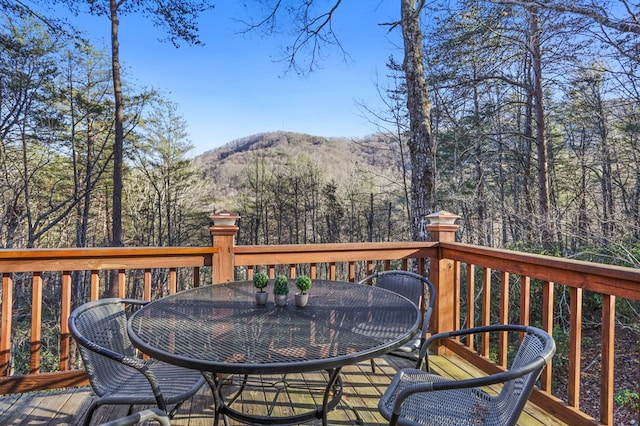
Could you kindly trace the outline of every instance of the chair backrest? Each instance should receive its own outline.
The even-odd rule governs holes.
[[[530,372],[505,382],[501,391],[496,400],[501,407],[499,417],[491,424],[498,424],[515,425],[543,369],[553,356],[555,352],[555,344],[553,338],[543,330],[533,327],[527,327],[523,338],[509,370],[514,373],[520,370],[534,367]]]
[[[420,337],[420,344],[425,340],[428,330],[428,326],[435,303],[436,298],[435,287],[426,277],[410,271],[400,270],[388,270],[374,273],[359,281],[360,284],[373,283],[373,285],[392,291],[403,296],[412,301],[424,312],[423,318],[422,331]]]
[[[111,389],[117,389],[119,385],[119,378],[126,377],[126,371],[131,368],[122,363],[124,359],[135,356],[135,349],[130,341],[126,330],[127,318],[124,306],[125,300],[116,298],[110,298],[86,303],[75,309],[70,316],[69,321],[70,332],[80,346],[80,351],[90,382],[95,393],[99,396],[111,393]]]
[[[435,303],[435,288],[429,280],[421,275],[413,272],[401,270],[389,270],[374,273],[361,280],[360,283],[365,283],[372,282],[376,286],[392,291],[401,295],[416,303],[421,308],[423,297],[426,297],[428,301],[424,305],[425,310],[432,309]]]

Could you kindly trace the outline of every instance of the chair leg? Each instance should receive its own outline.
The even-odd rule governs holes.
[[[371,358],[370,363],[371,361],[371,365],[372,373],[375,373],[375,363],[373,358]]]
[[[99,405],[99,399],[91,403],[91,404],[85,415],[84,422],[83,421],[84,426],[90,426],[93,414],[98,407]]]
[[[167,417],[168,415],[169,419],[173,419],[179,409],[185,401],[181,401],[181,402],[176,404],[171,411],[167,412]]]

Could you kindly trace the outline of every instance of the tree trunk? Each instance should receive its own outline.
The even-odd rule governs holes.
[[[117,0],[110,0],[111,28],[112,70],[116,112],[115,117],[115,136],[113,150],[113,189],[112,234],[112,246],[117,247],[123,246],[122,235],[122,199],[123,177],[123,155],[124,133],[123,127],[124,115],[123,97],[120,67],[119,54],[118,27],[119,27],[118,8]]]
[[[113,149],[113,157],[112,234],[111,245],[114,247],[123,247],[122,232],[122,202],[123,174],[124,112],[122,86],[120,69],[118,31],[119,24],[118,11],[118,5],[116,0],[110,0],[111,28],[112,69],[115,103],[115,135]],[[118,271],[113,271],[111,277],[107,293],[115,296],[117,288]]]
[[[435,153],[434,144],[431,137],[431,125],[430,121],[431,105],[428,94],[428,89],[424,73],[422,44],[423,40],[419,16],[424,3],[413,0],[401,0],[401,21],[404,44],[404,56],[403,67],[407,89],[407,104],[410,120],[410,133],[408,141],[412,170],[410,215],[411,219],[411,236],[413,240],[425,240],[427,235],[421,234],[421,220],[435,209]]]
[[[539,188],[538,197],[539,201],[540,229],[540,235],[542,247],[547,250],[552,249],[552,235],[554,235],[550,211],[550,196],[548,162],[548,152],[545,128],[542,77],[541,38],[541,29],[539,28],[538,13],[537,8],[533,7],[529,9],[529,14],[531,29],[531,47],[532,63],[534,78],[534,92],[533,90],[535,112],[538,174],[538,182]]]

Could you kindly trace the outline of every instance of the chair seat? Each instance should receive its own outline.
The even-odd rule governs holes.
[[[416,352],[420,349],[421,339],[420,334],[419,336],[408,342],[402,346],[394,350],[394,352],[403,353],[409,353]]]
[[[391,324],[383,327],[372,327],[367,323],[361,323],[352,329],[353,332],[363,336],[379,339],[397,335],[400,329]],[[418,332],[418,336],[401,346],[393,350],[393,353],[408,353],[417,352],[420,348],[422,332]]]
[[[465,389],[458,389],[416,393],[407,398],[402,407],[401,417],[398,422],[399,425],[439,426],[444,425],[499,425],[504,424],[504,420],[499,418],[499,412],[496,399],[478,388],[467,388]],[[399,392],[418,384],[422,385],[426,382],[446,382],[451,380],[418,369],[403,369],[396,376],[379,402],[379,409],[382,415],[387,419],[391,418],[396,397]],[[424,413],[429,413],[428,417]]]
[[[392,337],[397,336],[399,332],[403,332],[405,328],[398,327],[391,324],[380,326],[372,327],[369,323],[361,323],[352,328],[352,332],[362,336],[369,337],[377,340],[384,339]],[[405,344],[406,346],[413,345],[415,341],[410,341]],[[415,339],[418,343],[417,349],[419,348],[420,336]]]
[[[205,380],[200,371],[174,366],[155,359],[150,359],[145,362],[146,367],[154,374],[167,404],[174,404],[184,400],[185,395],[193,395],[204,385]],[[147,379],[136,370],[132,368],[120,369],[117,374],[110,375],[108,381],[102,380],[94,381],[94,391],[100,396],[108,395],[109,400],[123,399],[131,403],[150,404],[155,402],[155,396]]]

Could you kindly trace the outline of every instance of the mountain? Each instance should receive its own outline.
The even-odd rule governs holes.
[[[392,143],[389,136],[381,134],[372,135],[360,139],[332,138],[289,132],[268,132],[249,136],[231,142],[221,147],[203,153],[193,159],[194,165],[201,171],[206,187],[206,192],[214,198],[212,208],[234,209],[233,198],[238,195],[238,190],[246,178],[247,169],[256,161],[258,154],[274,165],[285,164],[288,160],[304,156],[316,163],[324,173],[325,182],[334,181],[340,186],[353,181],[355,177],[368,177],[374,184],[388,185],[388,178],[397,179],[399,171],[399,156],[397,152],[397,144]]]

